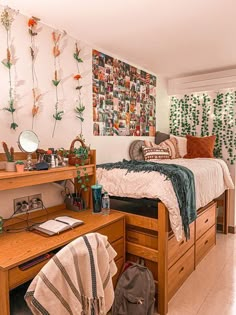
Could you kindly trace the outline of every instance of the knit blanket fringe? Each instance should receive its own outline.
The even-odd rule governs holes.
[[[93,298],[89,298],[84,296],[81,296],[82,300],[82,306],[83,310],[81,313],[81,315],[105,315],[104,311],[104,297]]]
[[[127,170],[126,174],[133,172],[158,172],[166,177],[166,180],[170,180],[173,186],[178,202],[183,226],[186,239],[190,239],[190,233],[189,224],[195,220],[197,216],[196,211],[196,202],[195,185],[194,176],[191,170],[183,166],[178,165],[174,164],[168,164],[152,162],[129,160],[131,161],[125,160],[113,163],[108,163],[97,165],[97,168],[102,168],[107,170],[118,169],[123,169]]]

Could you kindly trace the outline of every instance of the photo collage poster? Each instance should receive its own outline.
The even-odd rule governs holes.
[[[93,50],[92,60],[93,82],[93,134],[99,136],[155,136],[156,124],[156,119],[155,115],[156,107],[156,76],[141,70],[124,62],[109,56],[96,50]]]

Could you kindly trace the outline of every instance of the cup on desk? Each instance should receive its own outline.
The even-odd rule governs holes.
[[[100,213],[102,208],[102,185],[95,184],[97,185],[91,185],[92,192],[93,208],[93,213]]]

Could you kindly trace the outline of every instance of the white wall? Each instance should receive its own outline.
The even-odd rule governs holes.
[[[40,141],[40,148],[46,149],[51,146],[55,148],[62,147],[69,148],[71,141],[80,133],[79,122],[76,118],[73,110],[76,96],[75,91],[75,82],[72,76],[77,73],[76,66],[73,56],[75,39],[67,35],[62,42],[62,51],[60,59],[61,69],[60,76],[63,79],[59,86],[59,96],[61,103],[61,108],[65,110],[65,114],[62,121],[58,121],[54,138],[52,138],[52,132],[54,120],[52,116],[54,112],[55,98],[55,89],[52,85],[51,81],[54,75],[51,32],[54,30],[45,25],[40,24],[40,30],[35,39],[39,50],[35,65],[40,89],[43,94],[39,115],[36,119],[34,130],[38,136]],[[19,14],[14,21],[12,29],[12,44],[14,48],[17,61],[16,66],[12,68],[14,84],[16,88],[17,101],[15,118],[19,126],[16,131],[10,130],[11,117],[10,114],[4,111],[0,111],[0,129],[1,141],[7,142],[9,146],[13,146],[18,152],[17,140],[21,131],[31,129],[32,90],[31,69],[31,59],[29,53],[30,39],[27,24],[28,18]],[[81,84],[83,85],[82,92],[83,101],[86,107],[83,131],[86,140],[86,144],[90,144],[92,148],[97,150],[97,162],[116,161],[124,158],[128,158],[128,149],[131,142],[140,137],[93,137],[92,109],[92,47],[85,43],[79,42],[81,50],[81,58],[85,61],[80,66],[82,77]],[[1,204],[0,215],[6,217],[11,216],[13,209],[13,199],[24,196],[42,192],[44,201],[46,206],[51,206],[62,203],[59,190],[53,185],[41,185],[28,188],[4,192],[0,192]],[[165,111],[165,107],[168,106],[168,97],[165,90],[165,82],[158,78],[157,88],[158,98],[157,117],[158,129],[164,131],[168,131],[168,111]],[[8,96],[8,77],[7,69],[2,65],[0,65],[0,80],[1,84],[0,105],[1,108],[7,106]],[[6,59],[6,43],[5,45],[6,34],[4,28],[0,24],[0,39],[1,43],[0,54],[0,60]],[[123,60],[125,59],[120,56],[113,56],[118,57]],[[1,146],[0,152],[3,151]]]

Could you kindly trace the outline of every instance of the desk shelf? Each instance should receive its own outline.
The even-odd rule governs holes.
[[[77,168],[74,166],[67,166],[65,167],[52,168],[48,170],[38,171],[26,171],[22,173],[12,172],[0,171],[0,191],[3,191],[18,188],[29,186],[42,184],[49,183],[61,180],[77,178]],[[95,150],[91,150],[91,158],[92,164],[87,165],[78,167],[81,172],[82,177],[84,172],[84,167],[86,167],[86,171],[89,176],[94,176],[93,181],[95,184],[96,168],[96,157]]]

